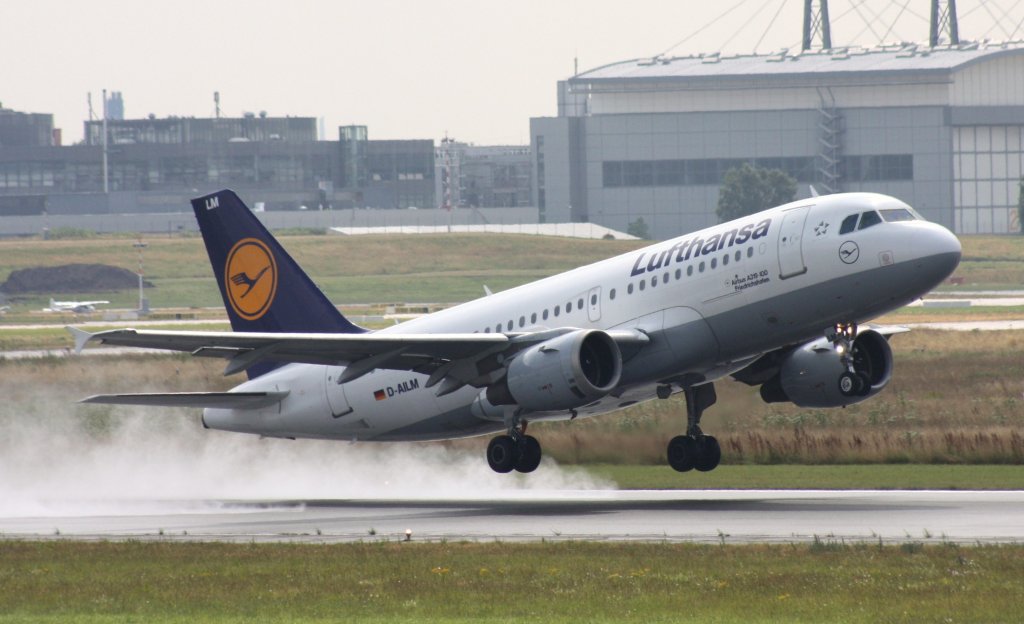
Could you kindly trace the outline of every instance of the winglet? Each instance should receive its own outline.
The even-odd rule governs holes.
[[[80,353],[88,342],[93,338],[94,334],[78,328],[70,326],[64,328],[70,332],[75,342],[75,352],[76,354]]]

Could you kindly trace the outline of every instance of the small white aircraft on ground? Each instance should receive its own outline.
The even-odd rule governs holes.
[[[84,402],[202,407],[204,427],[276,437],[382,441],[433,440],[497,433],[486,450],[488,462],[496,472],[534,471],[542,458],[539,440],[526,433],[527,423],[594,416],[682,392],[687,404],[683,433],[668,443],[667,460],[675,470],[711,470],[719,464],[721,447],[700,425],[702,412],[716,402],[714,382],[728,376],[759,388],[763,400],[812,407],[837,407],[859,402],[881,391],[891,378],[894,363],[887,336],[904,329],[865,326],[866,321],[912,302],[945,280],[960,262],[961,244],[947,228],[925,221],[905,203],[885,195],[858,193],[811,197],[654,245],[373,332],[357,327],[342,316],[233,192],[224,190],[192,201],[234,332],[203,332],[121,329],[92,334],[71,327],[79,351],[87,342],[174,350],[227,359],[226,375],[247,371],[250,379],[228,392],[98,395]]]
[[[56,301],[51,298],[49,302],[49,307],[43,309],[44,312],[72,312],[78,314],[96,312],[96,306],[109,304],[110,302],[105,300],[87,301]]]

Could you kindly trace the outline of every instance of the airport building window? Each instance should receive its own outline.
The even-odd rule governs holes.
[[[747,163],[764,168],[781,169],[800,182],[815,182],[814,157],[803,157],[754,158],[736,159],[682,159],[603,161],[602,166],[602,184],[604,188],[657,186],[720,185],[725,175],[729,170]],[[893,166],[889,161],[884,166]]]

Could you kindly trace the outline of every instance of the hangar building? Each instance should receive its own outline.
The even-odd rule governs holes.
[[[799,181],[798,197],[808,197],[811,183],[821,192],[874,191],[900,197],[927,217],[962,233],[1008,233],[1021,231],[1016,212],[1024,139],[1024,40],[999,44],[971,43],[933,47],[909,44],[864,49],[852,47],[767,55],[661,57],[620,62],[584,72],[558,83],[558,116],[530,119],[534,200],[546,222],[591,221],[620,231],[642,216],[656,238],[666,238],[714,224],[719,186],[725,171],[743,162],[786,170]]]

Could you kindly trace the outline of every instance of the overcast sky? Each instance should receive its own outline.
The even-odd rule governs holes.
[[[337,125],[366,124],[371,138],[452,138],[477,144],[528,143],[528,117],[555,115],[557,81],[571,75],[576,57],[581,71],[615,61],[652,56],[669,50],[678,55],[712,51],[732,53],[768,52],[784,47],[799,49],[802,0],[519,0],[498,2],[481,0],[287,0],[1,0],[0,5],[0,101],[7,109],[54,114],[67,145],[81,139],[89,91],[99,115],[102,89],[122,91],[126,117],[213,116],[213,91],[220,93],[223,116],[240,116],[244,111],[325,118],[327,139],[337,138]],[[927,41],[928,0],[831,0],[834,45],[906,40]],[[1024,0],[959,0],[961,38],[1024,39]],[[727,13],[708,28],[700,28]]]

